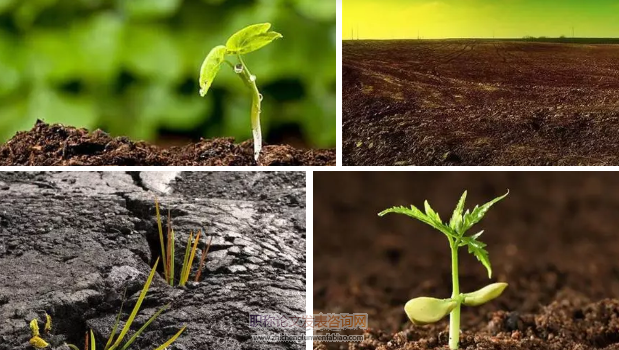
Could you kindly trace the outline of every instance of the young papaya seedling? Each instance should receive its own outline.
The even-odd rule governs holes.
[[[199,81],[200,89],[199,93],[203,98],[206,94],[220,68],[222,62],[228,64],[241,79],[251,92],[252,99],[250,119],[254,144],[254,159],[257,160],[261,151],[262,139],[260,120],[261,106],[262,96],[259,91],[256,84],[256,76],[251,74],[247,66],[243,60],[242,55],[255,51],[267,45],[278,38],[282,38],[282,34],[269,30],[272,24],[268,23],[249,25],[230,36],[225,45],[219,45],[213,48],[206,57],[203,62],[200,71]],[[229,56],[236,56],[238,63],[234,64],[225,58]]]
[[[492,271],[488,253],[485,248],[485,244],[478,239],[484,231],[483,230],[473,235],[465,236],[468,230],[482,219],[490,207],[507,196],[509,191],[504,195],[496,198],[481,206],[477,206],[471,211],[463,212],[467,193],[466,190],[462,195],[453,213],[449,223],[443,223],[439,215],[431,207],[427,200],[424,204],[425,213],[413,206],[409,208],[401,206],[389,208],[379,213],[379,217],[389,213],[394,213],[406,215],[427,224],[445,235],[449,242],[451,252],[452,274],[452,294],[450,298],[442,299],[427,297],[414,298],[406,303],[404,309],[408,317],[414,324],[419,325],[437,322],[448,314],[450,315],[449,339],[449,349],[458,350],[460,330],[460,315],[461,305],[476,306],[483,304],[501,295],[508,283],[493,283],[478,290],[470,293],[460,293],[458,267],[458,248],[468,246],[468,252],[474,255],[486,269],[491,279]]]

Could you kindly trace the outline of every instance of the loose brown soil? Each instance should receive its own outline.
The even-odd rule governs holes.
[[[376,214],[383,209],[396,205],[422,205],[426,198],[444,219],[449,217],[462,190],[469,189],[467,209],[509,191],[510,195],[491,209],[473,233],[486,230],[480,239],[487,244],[494,276],[489,281],[485,268],[462,247],[460,251],[460,285],[463,292],[473,291],[495,281],[510,283],[502,296],[480,307],[463,307],[461,348],[473,350],[504,349],[619,349],[619,246],[617,242],[619,223],[619,178],[615,173],[522,172],[430,173],[374,173],[316,172],[314,183],[314,312],[369,313],[369,329],[362,344],[314,343],[314,349],[336,348],[363,349],[447,349],[448,317],[435,325],[415,326],[406,318],[403,307],[407,300],[418,296],[449,297],[451,293],[451,277],[449,247],[443,235],[410,218],[394,214],[380,218]]]
[[[343,41],[343,164],[348,165],[619,165],[619,70],[616,59],[619,55],[619,45],[605,44],[578,44],[459,40],[439,41]]]
[[[125,137],[113,138],[101,130],[96,130],[91,133],[86,130],[63,126],[58,124],[50,125],[38,120],[32,130],[18,133],[10,140],[0,147],[0,165],[5,166],[30,165],[46,166],[85,165],[125,165],[162,166],[179,165],[191,166],[248,165],[289,165],[312,166],[336,165],[335,150],[301,150],[285,145],[264,145],[257,163],[253,158],[253,141],[247,141],[236,145],[233,138],[215,138],[180,147],[161,148],[144,142],[134,142]]]

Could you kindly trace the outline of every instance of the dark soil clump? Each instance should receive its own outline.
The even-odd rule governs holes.
[[[511,190],[509,196],[492,208],[476,229],[486,231],[480,238],[487,245],[493,270],[492,281],[478,261],[463,248],[460,252],[460,286],[462,292],[473,291],[493,282],[506,282],[510,284],[500,297],[479,307],[462,307],[462,332],[460,348],[469,350],[572,349],[619,349],[619,246],[616,242],[619,219],[619,177],[612,173],[525,173],[519,172],[427,173],[398,172],[378,173],[315,173],[314,188],[314,313],[368,313],[369,328],[362,343],[314,343],[314,349],[448,349],[448,317],[433,325],[415,326],[407,319],[403,307],[407,300],[421,296],[445,298],[451,294],[451,277],[449,248],[445,236],[404,215],[378,218],[377,213],[387,207],[414,204],[422,207],[425,198],[447,221],[462,191],[468,190],[467,209]]]
[[[189,145],[164,149],[141,141],[135,142],[125,137],[114,138],[99,129],[91,133],[84,129],[79,129],[58,124],[50,125],[38,120],[32,130],[18,133],[10,140],[0,147],[0,166],[28,165],[32,166],[103,165],[134,166],[223,166],[272,165],[323,166],[336,164],[335,150],[299,150],[287,145],[265,145],[257,162],[253,158],[253,141],[247,141],[236,145],[233,138],[215,138],[201,141]]]

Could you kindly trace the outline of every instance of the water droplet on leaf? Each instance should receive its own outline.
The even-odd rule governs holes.
[[[238,64],[236,65],[235,65],[234,69],[235,73],[239,74],[242,73],[243,69],[243,65],[242,64]]]

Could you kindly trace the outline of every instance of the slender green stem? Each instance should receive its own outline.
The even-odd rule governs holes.
[[[260,120],[261,106],[261,101],[262,97],[260,94],[255,82],[256,77],[252,75],[243,61],[240,54],[238,58],[242,66],[242,70],[239,75],[245,84],[251,91],[252,95],[251,116],[251,122],[254,145],[254,158],[257,160],[261,149],[262,143]]]
[[[453,350],[457,350],[458,348],[460,331],[460,314],[461,302],[459,301],[456,307],[451,311],[450,316],[449,339],[449,348]],[[452,292],[452,299],[459,300],[459,287],[458,264],[458,242],[457,240],[452,243],[450,240],[452,265],[452,283],[453,287]]]

